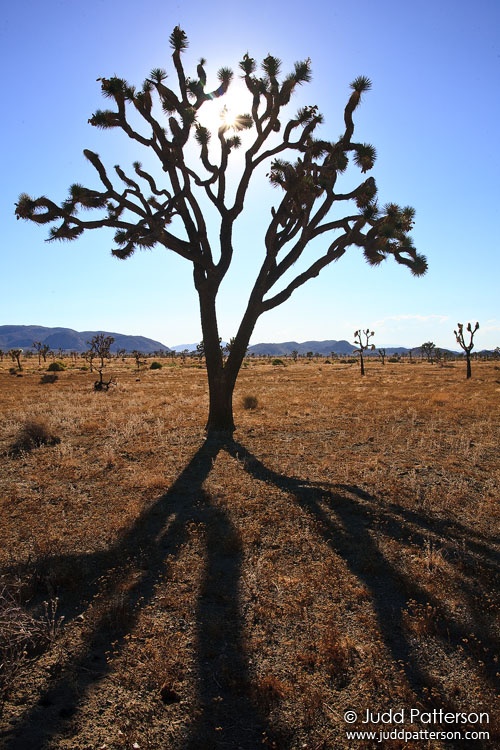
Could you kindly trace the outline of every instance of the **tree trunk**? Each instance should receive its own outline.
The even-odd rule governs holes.
[[[209,411],[208,418],[205,429],[208,433],[221,432],[231,434],[235,431],[235,427],[233,413],[233,395],[235,382],[231,382],[223,373],[218,377],[211,377],[209,372],[208,384],[209,382]]]
[[[219,284],[210,281],[200,270],[195,268],[195,283],[199,296],[202,329],[209,390],[209,412],[206,428],[207,432],[221,432],[233,434],[235,428],[233,413],[233,394],[237,378],[246,354],[247,348],[257,320],[262,311],[260,303],[262,291],[254,289],[236,335],[233,340],[230,353],[225,364],[220,346],[216,309],[216,298]]]
[[[236,378],[228,377],[228,373],[224,365],[220,342],[216,311],[216,298],[218,286],[216,282],[210,280],[201,269],[195,267],[195,283],[199,297],[202,332],[209,391],[209,411],[207,423],[205,428],[207,432],[219,432],[232,433],[235,428],[233,416],[232,399]]]
[[[470,356],[467,352],[466,354],[467,370],[466,379],[472,378],[471,377],[471,363]]]

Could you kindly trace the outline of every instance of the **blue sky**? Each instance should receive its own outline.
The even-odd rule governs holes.
[[[292,102],[290,117],[301,104],[317,104],[326,119],[321,135],[334,140],[341,132],[350,82],[361,74],[371,78],[373,85],[356,114],[356,139],[375,145],[379,157],[371,174],[376,178],[381,203],[395,202],[416,208],[415,245],[429,260],[429,274],[419,279],[389,260],[376,269],[368,267],[356,247],[295,294],[287,303],[260,318],[251,342],[322,339],[349,339],[358,327],[374,329],[376,346],[417,346],[429,340],[441,347],[456,348],[453,332],[457,322],[480,321],[476,349],[500,346],[500,306],[498,300],[500,260],[497,220],[500,201],[500,151],[498,141],[500,114],[500,3],[496,0],[444,0],[329,2],[219,2],[89,1],[48,0],[6,5],[0,19],[0,53],[3,77],[2,160],[0,274],[0,324],[34,324],[145,335],[168,345],[197,342],[202,338],[190,264],[161,248],[137,254],[125,263],[111,257],[112,235],[98,229],[71,243],[46,243],[47,228],[16,220],[13,207],[21,192],[64,200],[71,182],[100,186],[82,153],[84,147],[96,151],[110,168],[117,163],[125,169],[144,155],[116,131],[99,131],[86,122],[96,109],[105,107],[97,77],[117,75],[139,86],[154,66],[172,71],[168,36],[177,23],[188,33],[190,45],[183,62],[193,73],[200,56],[206,57],[209,80],[222,65],[238,70],[238,63],[245,51],[260,60],[270,52],[282,59],[285,74],[295,61],[311,57],[313,79]],[[257,259],[262,258],[262,239],[274,195],[261,175],[242,221],[235,261],[220,296],[220,332],[225,341],[235,333]]]

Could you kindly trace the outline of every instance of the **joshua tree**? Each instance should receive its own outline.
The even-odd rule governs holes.
[[[140,371],[141,367],[143,367],[146,365],[146,361],[144,358],[144,354],[137,350],[135,350],[131,353],[134,357],[136,363],[137,371]]]
[[[104,381],[103,376],[103,372],[105,365],[104,360],[111,358],[110,348],[115,339],[111,336],[107,336],[103,333],[97,333],[90,341],[86,341],[90,348],[88,352],[92,371],[92,361],[93,357],[97,357],[99,360],[99,365],[95,367],[99,374],[99,380],[94,383],[94,390],[108,390],[110,385],[114,382],[111,378],[109,381]]]
[[[22,365],[20,361],[23,351],[21,348],[11,348],[8,353],[11,357],[12,361],[16,361],[17,365],[19,371],[22,371]]]
[[[472,371],[471,370],[471,352],[474,346],[473,339],[474,335],[479,328],[479,324],[477,321],[473,329],[469,321],[466,328],[470,335],[468,344],[466,344],[464,339],[463,324],[459,323],[457,324],[457,328],[454,332],[457,342],[465,352],[467,369],[466,379],[471,378]]]
[[[110,359],[111,356],[110,349],[115,339],[111,336],[107,336],[103,333],[97,333],[91,340],[86,342],[89,346],[91,351],[100,361],[100,368],[104,369],[104,359]]]
[[[324,119],[316,106],[303,106],[294,116],[285,112],[295,89],[311,80],[311,60],[296,62],[290,74],[282,77],[280,59],[269,54],[260,66],[247,52],[238,64],[248,98],[248,111],[229,119],[227,108],[213,134],[203,122],[204,110],[228,94],[234,75],[228,67],[219,68],[216,88],[208,88],[204,59],[199,62],[194,75],[187,75],[181,58],[188,46],[187,34],[177,25],[170,37],[176,82],[172,87],[166,85],[167,72],[155,68],[139,90],[120,77],[100,78],[101,89],[114,108],[94,112],[89,121],[92,126],[105,129],[118,128],[157,159],[162,170],[148,172],[138,161],[133,164],[134,176],[117,166],[113,177],[97,154],[87,149],[83,153],[98,174],[101,185],[98,189],[72,184],[68,198],[59,204],[44,196],[34,199],[23,193],[16,206],[16,217],[52,226],[50,240],[72,240],[93,228],[110,227],[116,229],[114,255],[124,260],[137,250],[162,246],[192,264],[194,283],[198,295],[209,389],[208,430],[234,431],[232,394],[255,324],[262,314],[286,302],[296,290],[353,247],[360,247],[368,264],[378,265],[390,256],[417,276],[426,273],[426,258],[417,253],[409,234],[414,224],[414,209],[389,203],[382,207],[377,203],[377,187],[373,177],[364,178],[345,192],[336,183],[351,162],[364,174],[373,168],[376,157],[375,147],[354,139],[354,113],[372,82],[362,75],[353,81],[343,116],[343,131],[336,141],[316,135]],[[263,258],[226,361],[221,353],[217,309],[218,292],[237,252],[235,226],[244,209],[249,188],[266,164],[269,183],[278,190],[278,197],[270,211],[268,226],[260,240]],[[293,273],[294,266],[313,240],[316,249],[299,272]],[[237,163],[233,153],[244,145],[245,155]],[[95,213],[89,219],[87,209]]]
[[[429,341],[421,345],[421,353],[423,358],[425,356],[428,362],[432,362],[435,349],[435,344]]]
[[[364,358],[363,354],[366,349],[375,350],[375,344],[369,344],[369,340],[374,336],[374,332],[367,329],[363,331],[362,329],[355,331],[354,336],[355,342],[354,342],[357,347],[354,351],[360,354],[360,367],[361,375],[364,376],[365,374],[364,362]],[[363,342],[363,335],[366,338]]]
[[[93,370],[93,366],[94,368],[93,362],[95,358],[96,355],[94,350],[90,349],[82,353],[82,358],[89,363],[90,371],[92,374]]]
[[[46,344],[39,342],[33,342],[33,347],[37,351],[38,357],[38,362],[40,367],[42,358],[45,363],[46,361],[46,357],[50,350],[50,346]]]
[[[205,345],[203,340],[197,344],[196,347],[196,354],[198,358],[200,361],[204,359],[205,353]]]
[[[382,362],[382,365],[385,365],[386,353],[386,349],[384,348],[380,348],[377,350]]]

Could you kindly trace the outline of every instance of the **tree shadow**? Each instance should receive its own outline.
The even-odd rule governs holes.
[[[270,734],[266,721],[252,700],[240,616],[239,583],[241,572],[241,552],[238,536],[227,514],[220,508],[212,505],[203,485],[219,452],[225,445],[224,438],[209,435],[169,490],[144,512],[117,543],[104,552],[90,555],[66,556],[57,562],[73,569],[91,570],[93,585],[86,581],[89,605],[99,613],[83,628],[81,647],[65,655],[58,666],[58,675],[50,680],[35,705],[27,708],[13,730],[4,737],[4,750],[39,750],[56,737],[65,734],[92,686],[112,670],[105,655],[119,652],[138,620],[141,611],[153,597],[157,584],[168,578],[171,564],[178,556],[187,539],[187,528],[192,522],[204,525],[207,537],[205,563],[196,614],[197,660],[197,706],[185,748],[211,747],[207,739],[216,732],[213,747],[226,747],[228,739],[237,748],[254,748],[265,733]],[[135,572],[131,586],[129,576],[131,569]],[[78,614],[75,608],[68,620]]]
[[[470,639],[471,629],[480,636],[487,649],[481,653],[483,677],[496,691],[500,685],[496,658],[498,647],[482,613],[474,607],[474,620],[465,624],[445,608],[442,601],[429,593],[390,563],[379,547],[371,530],[377,528],[378,534],[402,544],[423,550],[432,538],[438,540],[450,556],[455,555],[472,570],[487,569],[497,580],[500,572],[500,557],[480,534],[474,535],[458,522],[441,522],[422,513],[395,506],[386,506],[364,490],[354,486],[315,483],[284,475],[267,467],[242,444],[234,442],[227,447],[231,455],[240,461],[243,468],[256,479],[272,484],[293,496],[300,507],[314,519],[315,527],[332,550],[344,559],[350,570],[369,590],[381,635],[393,661],[403,668],[408,684],[423,705],[457,711],[464,709],[455,705],[452,696],[446,696],[436,689],[436,682],[418,655],[404,621],[409,603],[423,611],[433,612],[429,627],[447,649],[460,647],[474,662],[478,662],[477,643]],[[462,586],[466,599],[473,600],[473,584],[463,581]]]
[[[444,605],[389,561],[376,540],[381,536],[401,544],[422,549],[431,537],[446,545],[450,555],[457,554],[472,568],[480,563],[498,575],[499,559],[480,535],[473,536],[456,521],[445,526],[424,513],[382,503],[358,487],[306,481],[271,470],[233,437],[208,436],[205,440],[168,491],[146,510],[116,544],[100,554],[67,557],[66,562],[92,571],[93,584],[89,589],[89,603],[99,614],[84,628],[81,647],[67,654],[35,705],[27,708],[14,730],[4,738],[4,750],[38,750],[65,732],[94,685],[112,671],[105,655],[110,651],[119,652],[138,621],[142,609],[153,599],[157,585],[169,578],[172,563],[180,554],[192,523],[201,524],[205,533],[205,560],[196,607],[196,700],[182,747],[191,750],[231,747],[246,750],[262,746],[264,736],[273,741],[273,729],[260,707],[251,681],[248,657],[245,649],[240,591],[242,552],[239,534],[225,510],[211,501],[203,486],[220,451],[227,451],[252,477],[286,491],[313,521],[320,537],[338,555],[343,558],[352,574],[369,590],[383,642],[393,662],[402,666],[407,682],[422,705],[460,711],[453,703],[454,698],[435,691],[435,681],[415,648],[404,622],[410,599],[421,607],[432,606],[435,617],[435,634],[448,649],[460,645],[477,662],[477,654],[466,640],[470,632]],[[485,658],[484,676],[492,685],[497,681],[493,647],[490,656]],[[487,624],[478,613],[473,625],[488,639]],[[109,618],[117,601],[120,605],[111,628]],[[473,599],[473,585],[464,584],[464,592]],[[128,573],[135,571],[132,584]]]

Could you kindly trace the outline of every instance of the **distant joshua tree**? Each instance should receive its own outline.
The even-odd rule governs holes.
[[[379,348],[378,351],[378,353],[381,359],[382,363],[382,365],[385,365],[386,351],[386,349],[384,348]]]
[[[140,371],[141,367],[143,367],[146,365],[146,361],[144,358],[144,354],[141,352],[137,350],[133,350],[132,354],[134,357],[136,363],[137,371]]]
[[[110,349],[115,339],[111,336],[107,336],[103,333],[98,333],[89,341],[87,343],[94,354],[100,361],[100,365],[101,369],[104,368],[104,359],[111,359]]]
[[[38,362],[40,367],[41,363],[42,358],[44,363],[46,361],[46,357],[50,350],[50,346],[41,342],[35,341],[33,343],[33,347],[36,351],[38,356]]]
[[[93,361],[95,358],[95,353],[96,352],[91,349],[88,350],[82,353],[82,357],[85,361],[89,363],[90,371],[92,374],[94,368]]]
[[[14,349],[10,349],[8,353],[11,357],[13,361],[16,361],[19,372],[23,369],[20,360],[23,350],[19,348],[12,348]]]
[[[375,350],[375,344],[369,344],[369,340],[374,336],[374,332],[368,329],[364,330],[356,330],[354,334],[355,344],[357,347],[354,351],[360,354],[360,367],[361,375],[364,376],[365,374],[364,362],[364,358],[363,354],[366,349]],[[363,336],[366,338],[363,344]]]
[[[421,345],[421,353],[423,358],[425,356],[428,362],[432,362],[435,349],[435,344],[430,341]]]
[[[115,339],[111,336],[107,336],[103,333],[98,333],[89,341],[86,342],[90,346],[89,354],[92,354],[99,359],[99,364],[96,368],[99,374],[99,380],[94,382],[94,389],[99,391],[108,390],[110,385],[115,382],[111,379],[108,381],[104,381],[103,376],[103,372],[105,365],[104,360],[111,358],[110,348]]]
[[[466,377],[467,379],[471,378],[471,352],[474,346],[473,339],[474,335],[479,328],[479,324],[477,321],[473,330],[470,322],[469,321],[466,328],[470,335],[469,342],[468,344],[465,343],[463,329],[463,324],[459,323],[457,324],[457,328],[454,332],[457,342],[465,352],[467,368],[467,373]]]

